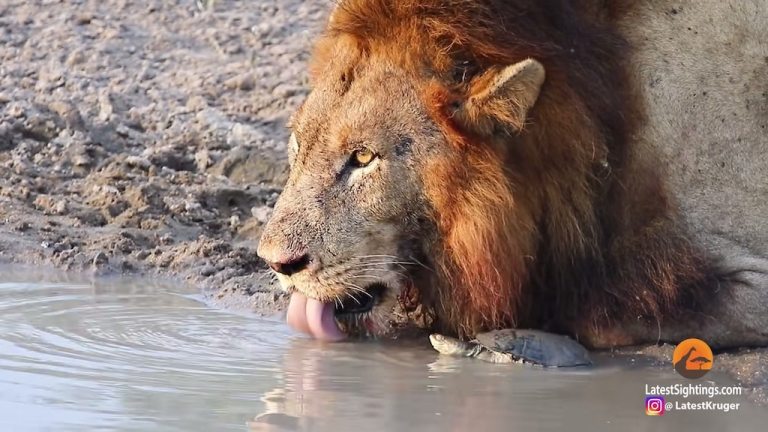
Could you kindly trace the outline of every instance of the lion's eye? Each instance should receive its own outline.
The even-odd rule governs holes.
[[[365,147],[360,149],[356,150],[352,153],[350,161],[353,166],[358,167],[364,167],[370,164],[378,155],[370,149]]]

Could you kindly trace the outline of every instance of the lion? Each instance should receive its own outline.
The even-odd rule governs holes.
[[[768,138],[768,3],[756,0],[702,1],[432,0],[340,0],[315,46],[309,68],[312,91],[291,119],[290,176],[260,239],[258,252],[292,296],[287,319],[294,328],[329,342],[351,336],[395,338],[415,328],[465,340],[496,329],[535,329],[569,336],[592,349],[702,338],[715,348],[768,345]]]

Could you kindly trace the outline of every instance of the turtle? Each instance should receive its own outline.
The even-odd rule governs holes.
[[[432,346],[442,354],[454,356],[475,358],[494,363],[530,363],[548,367],[569,367],[588,366],[592,364],[589,353],[585,347],[569,337],[538,330],[518,329],[503,329],[477,334],[474,340],[464,341],[451,337],[433,333],[429,336]]]

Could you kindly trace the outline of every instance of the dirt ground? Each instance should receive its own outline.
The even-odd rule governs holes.
[[[0,262],[32,264],[103,274],[123,273],[170,277],[200,286],[213,305],[267,314],[285,307],[285,297],[275,290],[255,252],[261,227],[268,218],[287,173],[285,121],[307,93],[305,64],[313,36],[320,30],[331,0],[242,1],[88,0],[61,2],[49,0],[11,0],[0,3]],[[768,402],[768,356],[763,349],[722,355],[715,361],[745,386],[754,400]],[[670,346],[645,348],[639,352],[663,359],[671,358]]]
[[[256,240],[286,176],[285,121],[307,92],[304,67],[312,37],[319,30],[328,9],[328,1],[247,2],[243,1],[65,1],[5,1],[0,7],[0,261],[49,264],[67,269],[169,275],[206,287],[210,299],[272,311],[283,299],[268,289],[270,280],[254,274],[263,267],[255,253]]]

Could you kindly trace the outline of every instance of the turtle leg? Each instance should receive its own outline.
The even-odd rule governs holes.
[[[492,363],[518,363],[522,361],[510,354],[501,352],[493,351],[475,341],[464,342],[458,339],[438,334],[433,334],[429,337],[433,348],[442,354],[451,356],[475,358]]]

